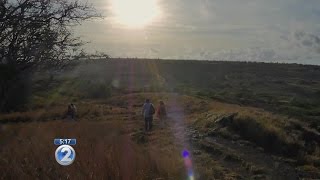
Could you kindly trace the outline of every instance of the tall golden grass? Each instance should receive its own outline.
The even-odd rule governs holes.
[[[133,94],[121,96],[99,101],[85,101],[77,102],[78,112],[77,121],[61,119],[66,110],[66,104],[57,103],[53,106],[29,111],[0,115],[0,163],[1,179],[159,179],[186,179],[187,173],[181,153],[186,144],[180,140],[187,140],[178,136],[184,136],[186,126],[196,125],[199,130],[207,131],[206,126],[209,120],[205,118],[209,114],[239,113],[234,122],[234,126],[241,125],[252,127],[248,134],[257,133],[255,137],[271,134],[278,141],[291,144],[295,139],[287,132],[287,128],[293,120],[283,116],[273,114],[260,109],[229,104],[173,94],[157,93],[159,94],[146,93],[144,94]],[[141,107],[145,98],[151,98],[155,105],[160,100],[165,100],[169,113],[184,114],[183,124],[187,125],[176,130],[173,125],[173,119],[164,130],[158,127],[159,122],[155,120],[155,127],[153,131],[147,134],[143,133],[144,123],[141,116]],[[193,158],[194,172],[201,179],[221,179],[230,178],[237,179],[238,175],[231,169],[220,164],[204,152]],[[76,138],[78,143],[74,147],[77,153],[75,162],[67,167],[62,167],[55,161],[54,152],[57,147],[53,143],[53,138]],[[307,157],[305,164],[318,170],[319,162],[319,146],[316,153]],[[132,137],[136,133],[145,137],[146,142],[139,143]],[[259,132],[254,128],[260,127]],[[15,120],[19,123],[10,123]],[[178,113],[175,111],[183,111]]]
[[[87,103],[79,106],[79,115],[78,121],[64,120],[60,119],[55,121],[40,122],[36,121],[57,114],[64,114],[64,108],[60,107],[56,107],[47,112],[41,110],[37,110],[32,112],[18,113],[3,115],[0,119],[7,119],[12,120],[22,118],[28,118],[28,122],[2,124],[0,134],[0,159],[1,179],[113,179],[178,179],[184,176],[184,168],[180,153],[169,133],[155,132],[147,137],[150,139],[147,144],[138,144],[133,141],[130,135],[133,131],[140,131],[143,126],[143,121],[137,118],[138,116],[124,108],[110,107],[104,105]],[[54,153],[57,147],[53,143],[53,138],[76,138],[78,143],[74,147],[77,153],[75,162],[71,166],[65,167],[59,166],[55,160]]]

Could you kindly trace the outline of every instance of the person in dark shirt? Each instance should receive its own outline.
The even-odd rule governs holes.
[[[150,131],[152,128],[153,114],[154,116],[155,110],[153,105],[148,98],[147,100],[146,98],[146,100],[143,106],[142,115],[144,116],[145,126],[145,131]]]

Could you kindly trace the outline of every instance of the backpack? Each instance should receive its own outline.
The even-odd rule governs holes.
[[[155,114],[155,109],[151,103],[150,109],[149,112],[150,116],[151,115]]]

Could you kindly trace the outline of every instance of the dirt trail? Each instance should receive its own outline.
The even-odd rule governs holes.
[[[195,134],[196,130],[188,126],[187,120],[187,116],[184,111],[182,104],[178,100],[173,98],[173,99],[169,104],[171,108],[168,113],[168,128],[174,138],[176,143],[192,152],[195,151],[198,153],[207,153],[224,168],[228,171],[238,174],[234,179],[291,179],[289,180],[300,179],[295,169],[292,165],[280,158],[267,153],[253,144],[247,141],[241,140],[234,141],[230,139],[226,139],[222,137],[201,135],[197,132],[196,138],[193,138]],[[193,159],[197,160],[197,155],[193,155]],[[203,166],[203,164],[194,164],[196,165]],[[155,131],[159,131],[156,128]]]
[[[203,143],[206,143],[222,152],[222,157],[218,157],[219,161],[223,161],[223,163],[231,164],[239,169],[239,172],[243,171],[245,175],[259,175],[262,177],[273,179],[299,179],[297,174],[295,170],[291,165],[276,157],[266,153],[261,149],[255,147],[252,144],[245,141],[235,141],[229,140],[219,137],[207,137],[203,139]]]
[[[185,121],[183,110],[178,104],[174,104],[169,115],[171,123],[170,128],[174,133],[175,138],[177,138],[193,151],[196,150],[197,153],[202,152],[209,153],[213,159],[221,164],[224,168],[231,169],[239,175],[236,179],[240,178],[249,179],[247,178],[260,179],[291,179],[289,180],[300,179],[294,167],[279,157],[274,156],[265,152],[264,151],[248,141],[242,140],[232,140],[217,136],[211,136],[201,135],[192,127],[188,127]],[[193,158],[197,158],[196,154]],[[196,136],[194,132],[198,133]]]

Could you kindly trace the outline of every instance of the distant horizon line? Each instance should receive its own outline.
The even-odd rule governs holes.
[[[116,59],[133,60],[154,60],[173,61],[197,61],[214,62],[239,63],[252,63],[271,64],[279,64],[290,65],[294,65],[313,66],[320,66],[320,64],[312,64],[304,63],[306,64],[294,62],[280,61],[242,61],[224,60],[218,60],[210,59],[212,60],[198,59],[184,59],[166,58],[151,58],[133,57],[110,57],[102,58],[94,57],[90,60],[104,60],[111,59],[118,60]],[[83,60],[89,60],[91,59],[81,58]]]

